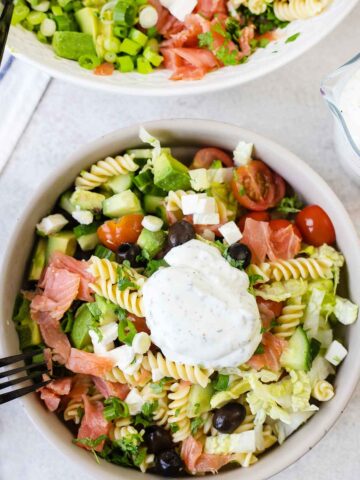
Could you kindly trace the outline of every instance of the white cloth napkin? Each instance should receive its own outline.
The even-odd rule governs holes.
[[[50,77],[31,66],[14,58],[10,53],[6,51],[0,68],[0,173],[10,158],[14,149],[32,116],[48,84]]]

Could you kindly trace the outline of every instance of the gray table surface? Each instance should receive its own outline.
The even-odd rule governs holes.
[[[308,53],[282,69],[242,87],[204,96],[169,99],[144,98],[138,99],[91,91],[54,80],[50,83],[0,179],[0,238],[2,247],[9,241],[18,216],[27,200],[47,176],[55,172],[57,164],[82,144],[112,130],[134,123],[155,119],[173,117],[207,118],[235,123],[269,137],[287,147],[302,158],[324,177],[344,203],[358,230],[360,225],[359,187],[351,183],[338,164],[332,141],[332,119],[319,94],[319,85],[322,77],[357,53],[360,45],[360,4],[339,28]],[[0,480],[34,480],[40,478],[50,478],[54,480],[90,480],[43,439],[27,418],[18,401],[0,407]],[[358,387],[344,414],[320,444],[298,462],[273,478],[277,480],[293,480],[303,478],[321,480],[354,480],[360,477],[360,441],[359,428],[360,388]],[[0,259],[4,252],[3,247],[0,252]]]

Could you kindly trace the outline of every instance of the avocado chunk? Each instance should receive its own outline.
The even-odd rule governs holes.
[[[83,190],[77,190],[71,195],[70,202],[76,209],[83,210],[88,210],[94,212],[98,212],[102,210],[103,201],[105,200],[105,196],[101,194],[95,192]]]
[[[53,36],[52,45],[56,54],[60,57],[73,60],[78,60],[81,56],[85,55],[89,55],[96,56],[96,52],[92,35],[86,33],[69,31],[56,31]]]
[[[120,217],[129,214],[142,213],[141,204],[139,198],[130,190],[126,190],[113,196],[112,196],[103,202],[103,214],[108,217],[113,218]]]
[[[97,9],[89,7],[85,7],[75,12],[75,18],[82,32],[91,35],[95,41],[97,36],[99,33],[99,21],[96,15]]]
[[[138,238],[137,243],[140,247],[146,257],[150,259],[154,257],[158,253],[160,252],[165,243],[166,239],[166,233],[161,230],[155,232],[151,232],[151,231],[144,228]]]
[[[59,204],[61,208],[71,215],[76,209],[76,208],[70,201],[71,195],[72,197],[73,192],[69,191],[63,193],[61,197],[60,196]]]
[[[39,345],[42,341],[42,340],[39,328],[36,322],[31,318],[30,311],[30,301],[26,299],[21,295],[17,299],[14,311],[13,320],[19,337],[20,349],[24,349],[32,346]]]
[[[148,194],[146,194],[143,199],[145,212],[148,213],[154,214],[157,212],[157,208],[164,205],[164,197]]]
[[[53,252],[58,251],[70,256],[74,255],[76,248],[76,237],[72,231],[63,231],[56,234],[52,235],[48,237],[48,241],[46,255],[46,259],[48,260],[50,256]]]
[[[197,384],[191,385],[188,401],[187,414],[191,419],[211,410],[210,401],[212,396],[214,392],[213,386],[210,384],[204,388]]]
[[[89,225],[79,225],[73,229],[75,235],[80,248],[84,251],[94,250],[99,243],[99,239],[97,234],[97,230],[100,225],[98,222],[94,222]]]
[[[113,193],[120,193],[126,190],[130,189],[132,183],[133,177],[133,175],[129,174],[122,174],[112,178],[102,186],[106,189],[110,189]]]
[[[104,325],[109,323],[114,322],[119,320],[118,313],[118,306],[107,300],[105,298],[98,295],[95,295],[96,304],[99,310],[100,314],[100,325]]]
[[[91,339],[89,333],[90,328],[94,325],[94,318],[89,309],[87,304],[82,304],[78,309],[74,321],[70,335],[71,341],[75,348],[82,349],[91,343]]]
[[[40,238],[37,242],[34,254],[31,263],[29,275],[29,280],[33,281],[34,280],[39,280],[46,263],[46,258],[47,240],[44,238]]]
[[[173,157],[168,149],[163,149],[160,155],[154,159],[154,184],[165,191],[176,190],[189,190],[191,186],[189,172],[187,167]]]

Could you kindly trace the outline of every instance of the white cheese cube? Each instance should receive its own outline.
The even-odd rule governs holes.
[[[155,216],[151,215],[145,215],[141,223],[144,228],[152,232],[160,231],[163,225],[163,220]]]
[[[329,347],[326,352],[325,357],[329,362],[335,366],[339,365],[346,356],[348,352],[346,348],[339,342],[335,340],[334,340]]]
[[[135,354],[131,346],[126,345],[122,345],[122,346],[116,348],[112,350],[107,353],[107,357],[113,360],[115,364],[115,366],[119,367],[121,370],[124,370],[131,364],[135,357]]]
[[[145,402],[139,392],[136,388],[133,388],[129,393],[126,398],[125,401],[129,407],[129,411],[130,415],[136,415],[140,413]]]
[[[194,224],[203,225],[216,225],[220,223],[220,218],[218,213],[206,213],[204,214],[194,214],[193,218]]]
[[[243,141],[239,141],[239,142],[235,149],[233,153],[234,157],[234,162],[236,166],[240,166],[245,165],[251,161],[252,154],[253,150],[253,144],[251,143],[247,143]]]
[[[98,331],[90,329],[89,334],[92,341],[93,346],[95,354],[103,355],[114,348],[114,344],[113,342],[117,337],[117,325],[114,321],[113,323],[107,325],[103,327],[99,328],[100,336]]]
[[[203,168],[199,169],[189,170],[190,178],[191,186],[193,190],[198,191],[202,191],[207,189],[210,185],[207,173],[207,169]]]
[[[334,313],[339,322],[345,325],[349,325],[355,322],[358,316],[359,307],[355,304],[350,301],[350,300],[342,298],[343,297],[336,296],[336,301],[334,311]]]
[[[184,18],[193,11],[197,4],[197,0],[161,0],[160,4],[162,4],[168,8],[172,15],[182,22],[186,19]]]
[[[207,172],[209,183],[228,183],[231,181],[233,174],[234,169],[231,167],[228,168],[210,169]]]
[[[62,214],[54,214],[43,218],[40,223],[36,226],[39,233],[43,235],[49,235],[57,233],[69,222]]]
[[[193,213],[204,214],[208,214],[217,213],[217,207],[216,203],[215,198],[211,197],[206,197],[208,198],[202,198],[198,200],[197,204],[197,208],[195,212]]]
[[[81,224],[86,225],[88,225],[92,223],[93,221],[93,214],[91,211],[85,210],[76,210],[72,213],[72,217]]]
[[[112,342],[107,343],[109,344],[105,344],[100,341],[99,340],[99,336],[97,332],[93,330],[89,330],[89,334],[93,345],[94,350],[94,354],[107,356],[108,352],[112,350],[114,347],[114,343]]]
[[[197,209],[198,200],[207,196],[203,194],[190,194],[188,195],[183,195],[181,198],[181,211],[182,209],[184,215],[187,215],[195,213]]]
[[[230,221],[223,225],[219,228],[220,233],[222,234],[226,242],[230,245],[231,245],[236,242],[237,242],[242,238],[242,234],[240,230],[234,221]]]
[[[132,346],[133,349],[136,354],[145,354],[149,349],[151,345],[151,340],[149,335],[145,332],[140,332],[135,335],[133,339]]]

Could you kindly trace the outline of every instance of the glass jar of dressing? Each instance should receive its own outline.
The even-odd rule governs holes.
[[[356,181],[360,184],[360,53],[358,55],[324,79],[321,86],[321,92],[334,116],[334,140],[336,148],[342,164],[352,179]]]

